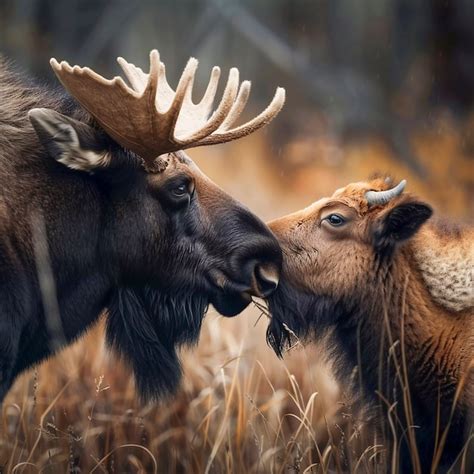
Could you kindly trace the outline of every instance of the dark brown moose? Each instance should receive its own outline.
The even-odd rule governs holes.
[[[181,151],[189,147],[216,144],[236,139],[263,127],[279,112],[284,102],[284,90],[279,88],[267,110],[243,125],[233,126],[245,106],[251,88],[248,80],[239,85],[238,69],[232,68],[219,106],[213,107],[220,71],[214,67],[205,96],[197,105],[192,102],[191,95],[197,60],[190,59],[175,91],[169,86],[157,51],[151,52],[149,74],[119,58],[130,86],[120,76],[108,81],[89,69],[51,61],[53,70],[70,94],[37,86],[15,73],[4,61],[0,63],[0,283],[0,401],[19,373],[77,339],[107,310],[107,340],[132,366],[140,394],[147,399],[169,393],[179,384],[180,366],[176,351],[181,344],[196,342],[207,306],[212,303],[223,315],[233,316],[247,306],[252,295],[268,296],[277,286],[282,255],[275,237],[256,216],[221,190]]]

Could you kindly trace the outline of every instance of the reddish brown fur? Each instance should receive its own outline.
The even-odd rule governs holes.
[[[369,207],[364,194],[369,190],[385,190],[388,186],[383,178],[351,184],[335,192],[332,197],[321,199],[305,209],[273,221],[269,225],[279,240],[285,256],[280,290],[269,302],[274,318],[269,329],[270,342],[278,347],[286,337],[279,333],[278,324],[284,321],[296,334],[317,336],[327,329],[334,331],[335,353],[343,357],[343,378],[360,362],[363,388],[367,400],[377,398],[374,390],[379,390],[393,403],[393,384],[382,387],[379,378],[382,364],[378,356],[383,346],[383,359],[387,358],[389,346],[395,344],[399,366],[406,362],[415,422],[422,426],[417,436],[420,451],[426,450],[425,464],[431,460],[434,431],[432,421],[436,419],[438,399],[441,404],[441,430],[447,425],[456,390],[461,391],[456,405],[448,444],[456,445],[463,437],[458,430],[471,430],[474,405],[474,311],[472,303],[473,229],[440,225],[435,222],[423,225],[413,238],[383,248],[377,244],[377,233],[389,213],[400,205],[418,204],[413,196],[403,195],[382,206]],[[343,216],[347,221],[342,227],[333,227],[325,218],[333,212]],[[395,377],[388,368],[383,367],[384,376]],[[359,362],[356,354],[357,350],[362,351]],[[387,323],[391,334],[386,339]],[[400,398],[399,407],[404,408]]]

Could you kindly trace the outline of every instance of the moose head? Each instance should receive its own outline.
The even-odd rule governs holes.
[[[119,62],[130,84],[118,77],[109,81],[89,69],[51,60],[52,67],[61,82],[82,108],[69,98],[60,101],[40,100],[29,112],[29,118],[44,149],[35,148],[34,155],[47,155],[36,168],[35,182],[42,181],[29,206],[43,216],[63,331],[67,342],[78,336],[107,307],[107,336],[109,343],[132,364],[140,393],[146,398],[171,391],[179,381],[180,368],[176,350],[182,343],[196,342],[206,309],[210,303],[223,315],[232,316],[242,311],[254,296],[266,297],[277,287],[281,262],[281,251],[277,241],[264,223],[205,176],[183,150],[192,147],[222,143],[248,135],[267,124],[282,108],[285,96],[283,89],[278,88],[272,102],[262,113],[243,125],[233,126],[243,110],[250,92],[250,82],[239,84],[238,69],[232,68],[219,106],[213,106],[220,74],[218,66],[212,70],[209,84],[201,102],[194,104],[191,96],[197,61],[190,59],[175,91],[168,84],[157,50],[151,52],[149,74],[120,58]],[[38,347],[22,356],[19,349],[10,377],[52,352],[51,331],[44,330],[44,337],[20,336],[26,340],[32,339]],[[32,336],[40,320],[49,320],[46,313],[27,327]],[[24,193],[15,200],[23,203]],[[78,295],[74,289],[81,285]]]

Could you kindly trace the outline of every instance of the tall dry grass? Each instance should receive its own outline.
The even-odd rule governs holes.
[[[83,340],[58,357],[21,377],[4,403],[1,423],[0,460],[6,472],[64,472],[68,470],[87,472],[312,472],[340,471],[348,461],[358,472],[375,472],[377,453],[382,447],[368,443],[364,452],[360,452],[361,422],[354,417],[317,353],[311,349],[294,350],[285,361],[279,361],[264,344],[264,324],[253,325],[256,319],[255,310],[251,310],[244,318],[225,320],[212,313],[208,315],[198,349],[183,354],[184,379],[182,388],[175,397],[159,404],[141,405],[136,398],[130,373],[104,347],[101,327],[94,330]]]
[[[384,412],[394,430],[395,441],[389,442],[377,435],[365,425],[364,412],[354,410],[350,404],[351,397],[335,384],[317,349],[298,345],[287,353],[284,361],[279,361],[263,342],[265,325],[258,318],[258,311],[253,307],[241,318],[226,321],[211,310],[206,320],[198,349],[183,352],[184,381],[178,393],[166,401],[144,405],[137,400],[129,371],[104,347],[102,324],[60,356],[23,375],[5,401],[2,412],[0,446],[0,462],[5,472],[83,472],[288,473],[374,473],[401,472],[398,448],[400,442],[394,403],[389,403]],[[398,359],[401,380],[404,376],[403,360]],[[468,444],[460,459],[466,463]],[[410,449],[416,463],[416,445]],[[388,350],[391,357],[398,351]],[[399,403],[411,403],[404,398]]]

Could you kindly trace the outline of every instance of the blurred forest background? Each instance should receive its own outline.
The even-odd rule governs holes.
[[[259,112],[267,104],[276,86],[286,87],[287,103],[279,117],[265,130],[237,142],[189,152],[207,174],[266,220],[302,207],[352,181],[363,179],[380,170],[408,180],[408,189],[430,201],[440,212],[472,222],[474,206],[474,3],[470,0],[65,0],[0,0],[0,52],[43,83],[57,84],[48,62],[51,57],[90,67],[109,78],[120,71],[114,59],[119,55],[147,70],[149,49],[158,48],[171,84],[175,84],[189,56],[200,59],[197,92],[204,90],[212,65],[239,67],[241,78],[253,80],[248,114]],[[0,439],[0,464],[11,468],[21,462],[47,466],[65,466],[113,470],[114,462],[129,473],[154,468],[147,450],[156,458],[159,472],[224,470],[252,472],[290,463],[295,472],[311,465],[316,441],[337,451],[331,428],[347,426],[348,415],[340,416],[344,387],[336,387],[320,348],[296,349],[283,361],[278,361],[264,342],[265,320],[254,307],[238,318],[226,321],[210,310],[199,347],[184,355],[185,377],[182,392],[164,408],[144,407],[135,399],[129,373],[103,349],[100,327],[72,348],[20,379],[4,405]]]
[[[149,49],[159,48],[171,80],[177,80],[189,56],[200,59],[199,79],[203,88],[213,64],[226,68],[237,65],[243,77],[253,80],[253,101],[254,111],[268,99],[277,84],[287,88],[288,100],[283,113],[267,132],[265,152],[252,153],[284,178],[284,188],[292,193],[297,187],[309,200],[331,191],[341,183],[332,179],[335,173],[344,182],[364,177],[378,168],[414,177],[444,209],[457,215],[467,215],[468,194],[472,189],[472,161],[463,162],[474,153],[474,27],[474,8],[471,0],[164,0],[157,1],[111,0],[0,0],[0,51],[45,82],[54,80],[47,60],[53,56],[77,64],[90,66],[101,73],[111,76],[119,72],[115,59],[119,55],[147,68]]]

